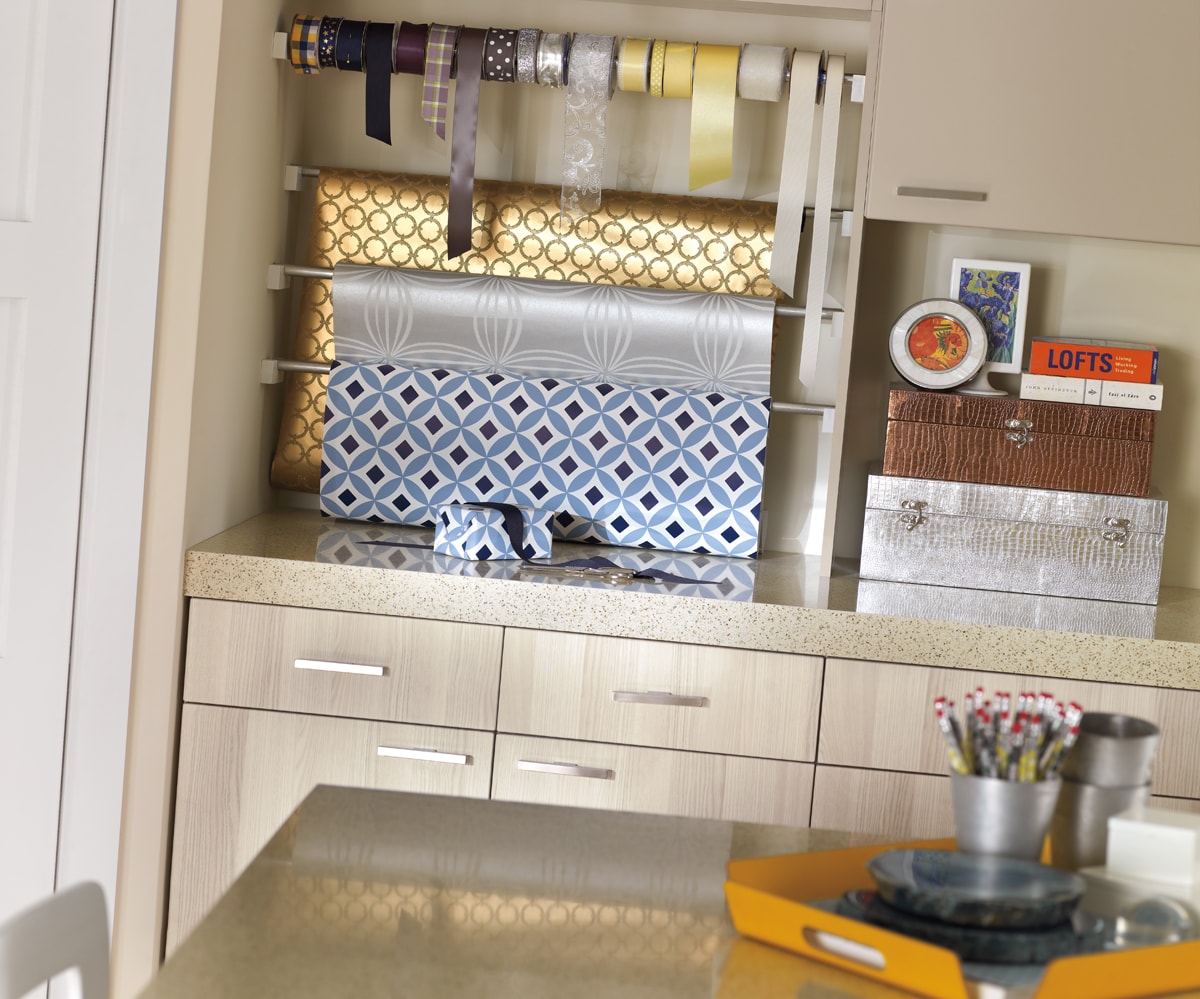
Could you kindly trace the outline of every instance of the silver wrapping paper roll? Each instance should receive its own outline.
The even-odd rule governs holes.
[[[416,367],[446,367],[464,371],[491,371],[524,376],[554,376],[586,381],[768,395],[774,305],[770,299],[437,272],[339,263],[333,270],[334,352],[341,361],[390,362]]]

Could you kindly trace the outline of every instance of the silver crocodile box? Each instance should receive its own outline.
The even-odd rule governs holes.
[[[860,572],[861,578],[1148,604],[1157,603],[1167,511],[1167,500],[900,477],[869,475]]]

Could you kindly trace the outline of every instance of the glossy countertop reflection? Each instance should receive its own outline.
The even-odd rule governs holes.
[[[688,999],[692,997],[901,996],[864,979],[737,937],[726,914],[723,886],[727,861],[737,857],[833,849],[876,841],[844,833],[329,787],[316,789],[161,970],[142,999],[370,997],[466,997]]]
[[[670,581],[617,584],[524,572],[518,562],[467,562],[431,552],[432,530],[354,523],[324,518],[315,510],[279,510],[261,515],[194,546],[186,555],[185,593],[195,597],[421,617],[846,658],[1200,689],[1200,591],[1164,587],[1157,607],[859,580],[848,565],[823,578],[817,558],[772,552],[751,560],[555,542],[552,563],[602,556],[616,564],[668,574]]]

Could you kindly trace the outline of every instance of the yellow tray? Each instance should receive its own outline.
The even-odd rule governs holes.
[[[952,840],[933,840],[731,861],[727,867],[726,897],[735,928],[741,934],[932,999],[969,999],[959,957],[949,950],[805,904],[835,898],[848,891],[875,888],[865,865],[871,857],[891,849],[912,848],[954,849]],[[1200,940],[1185,943],[1064,958],[1049,962],[1034,995],[1036,999],[1139,999],[1149,996],[1177,994],[1200,988]]]

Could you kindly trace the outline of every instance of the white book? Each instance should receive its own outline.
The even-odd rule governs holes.
[[[1163,386],[1159,384],[1149,384],[1126,382],[1105,381],[1102,383],[1100,405],[1153,410],[1162,410]]]
[[[1153,410],[1162,410],[1163,385],[1107,381],[1060,376],[1022,373],[1019,396],[1024,399],[1098,405]]]

